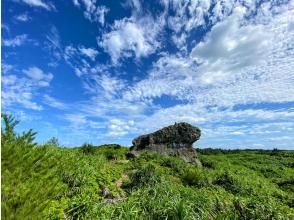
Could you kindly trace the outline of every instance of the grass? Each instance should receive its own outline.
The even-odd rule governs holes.
[[[65,148],[59,147],[56,140],[44,145],[37,145],[33,143],[34,133],[18,135],[11,128],[1,131],[2,153],[1,157],[2,173],[2,191],[1,218],[6,219],[172,219],[294,219],[294,191],[293,187],[294,177],[294,151],[257,151],[247,150],[241,151],[209,150],[201,150],[199,156],[203,165],[202,169],[174,157],[167,157],[146,152],[138,158],[127,160],[125,155],[129,148],[113,145],[93,146],[88,144],[75,148]],[[111,192],[110,198],[105,198],[102,191],[106,188]]]

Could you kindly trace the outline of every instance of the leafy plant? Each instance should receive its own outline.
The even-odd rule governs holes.
[[[60,146],[58,139],[55,137],[53,137],[49,139],[45,144],[46,145],[57,147]]]
[[[153,153],[145,153],[132,160],[125,160],[125,154],[130,149],[113,145],[105,145],[97,147],[86,144],[79,148],[63,148],[50,145],[33,145],[33,131],[17,134],[14,130],[18,123],[11,115],[2,116],[3,124],[1,132],[2,153],[1,158],[2,179],[1,218],[6,219],[99,219],[103,220],[112,219],[131,219],[138,220],[161,219],[293,219],[294,214],[293,167],[294,152],[280,150],[273,155],[271,150],[266,151],[256,150],[203,150],[204,154],[198,154],[204,166],[201,169],[174,157],[163,156]],[[105,188],[109,189],[113,197],[105,198],[101,192]],[[115,162],[111,161],[115,154],[119,160]]]
[[[182,176],[182,178],[183,182],[189,185],[194,186],[200,187],[207,186],[209,182],[208,183],[208,179],[203,172],[203,170],[193,167],[195,168],[187,168],[184,172]]]
[[[118,155],[111,151],[107,151],[106,150],[105,155],[108,160],[117,160],[118,159]]]
[[[95,149],[93,145],[91,144],[85,143],[81,146],[80,150],[81,148],[82,153],[87,154],[85,155],[93,154],[95,153]]]
[[[227,171],[224,172],[218,176],[216,178],[213,182],[213,184],[215,184],[221,186],[227,190],[232,192],[234,193],[238,193],[239,191],[239,186],[236,180],[232,174]]]
[[[1,144],[2,146],[7,145],[18,145],[24,147],[32,147],[37,145],[34,142],[37,132],[33,132],[32,128],[28,131],[20,134],[16,134],[15,129],[16,125],[18,125],[19,121],[15,119],[12,115],[10,115],[3,113],[2,112],[1,117],[3,119],[4,125],[4,129],[1,129]]]
[[[157,170],[155,166],[151,164],[149,164],[136,171],[133,173],[131,173],[130,178],[131,182],[131,186],[139,188],[147,186],[152,186],[157,183],[161,182],[161,177]]]

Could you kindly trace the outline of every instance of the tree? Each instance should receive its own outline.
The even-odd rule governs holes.
[[[16,125],[18,125],[20,121],[16,120],[12,115],[9,115],[5,113],[1,113],[1,118],[3,119],[4,127],[5,128],[1,128],[1,145],[4,146],[8,144],[17,145],[19,145],[25,147],[31,147],[36,145],[35,141],[34,143],[36,133],[38,132],[33,132],[32,128],[30,130],[26,132],[22,132],[21,134],[16,134],[15,129]]]
[[[55,137],[53,137],[49,139],[46,143],[46,145],[49,145],[58,147],[60,145],[58,139]]]

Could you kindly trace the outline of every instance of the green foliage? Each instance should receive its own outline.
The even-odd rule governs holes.
[[[187,168],[184,172],[182,176],[182,178],[183,182],[189,185],[194,186],[200,187],[207,186],[209,183],[208,179],[205,174],[204,171],[196,167],[190,167],[192,168]]]
[[[55,137],[53,137],[49,139],[45,144],[46,145],[57,147],[60,146],[58,139]]]
[[[161,176],[158,171],[157,171],[155,166],[151,164],[147,164],[147,165],[141,168],[130,174],[130,179],[131,181],[130,186],[133,187],[139,188],[147,186],[153,186],[157,183],[160,183],[161,181]]]
[[[2,113],[1,116],[2,119],[4,124],[4,130],[2,127],[1,132],[1,143],[2,145],[14,139],[16,139],[16,135],[14,130],[16,125],[20,122],[19,121],[15,119],[12,115],[8,115],[4,113]]]
[[[233,193],[238,193],[240,189],[240,187],[237,181],[232,174],[227,171],[225,171],[225,172],[216,177],[216,178],[213,182],[213,184],[221,186],[227,190],[232,192]]]
[[[118,156],[114,153],[111,151],[107,151],[106,150],[105,155],[108,160],[117,160]]]
[[[294,219],[294,195],[293,184],[294,170],[293,166],[294,152],[277,150],[269,151],[237,150],[233,151],[215,150],[204,150],[200,157],[203,168],[190,165],[175,157],[169,157],[147,152],[132,160],[126,160],[125,155],[128,149],[117,145],[107,145],[99,146],[85,145],[79,148],[63,148],[57,147],[56,141],[40,146],[35,146],[33,142],[34,133],[32,131],[21,134],[16,134],[15,127],[18,123],[12,116],[2,115],[4,125],[1,134],[2,152],[1,156],[2,174],[2,191],[1,218],[6,219],[136,219],[140,220],[159,219]],[[102,192],[104,188],[110,189],[111,198],[104,198]]]
[[[91,144],[85,143],[81,146],[80,150],[81,148],[81,152],[87,155],[89,154],[93,154],[95,153],[95,149],[93,145]]]
[[[2,119],[4,124],[4,129],[1,129],[1,145],[3,146],[8,145],[12,145],[26,147],[31,147],[36,146],[36,143],[34,143],[35,136],[37,133],[32,131],[32,128],[28,131],[21,134],[16,134],[15,130],[15,126],[20,122],[11,115],[7,115],[9,114],[2,113],[1,116]]]
[[[211,168],[212,169],[216,168],[216,166],[215,162],[212,162],[214,161],[208,158],[201,158],[201,163],[203,167],[207,168]]]
[[[160,165],[172,169],[173,173],[176,174],[181,174],[184,169],[185,169],[187,165],[184,161],[177,158],[167,157],[165,158],[160,159],[162,160],[158,160],[160,161]]]

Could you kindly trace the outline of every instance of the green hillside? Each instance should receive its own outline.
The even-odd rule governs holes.
[[[15,134],[14,129],[16,124],[13,118],[4,116],[3,128],[1,134],[2,153],[1,157],[2,173],[1,177],[2,183],[1,187],[2,193],[1,214],[2,219],[148,219],[294,219],[294,151],[267,151],[230,151],[209,149],[205,150],[199,150],[199,157],[204,167],[200,168],[173,157],[166,157],[146,152],[138,158],[127,160],[125,154],[129,149],[118,145],[107,145],[95,147],[90,145],[85,145],[78,148],[61,148],[54,140],[44,145],[33,144],[33,138],[35,134],[31,131],[23,134]]]

